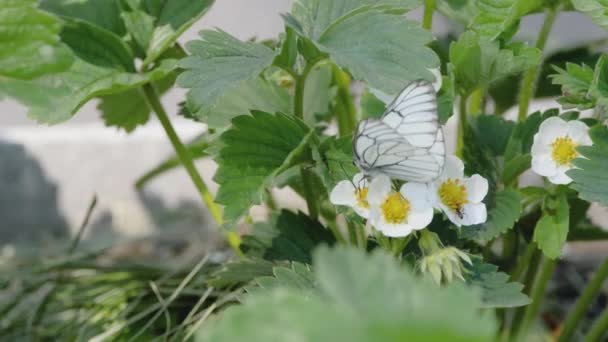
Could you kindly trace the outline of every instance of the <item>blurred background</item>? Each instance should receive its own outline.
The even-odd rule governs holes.
[[[42,126],[27,118],[26,109],[13,101],[4,98],[0,103],[0,254],[52,252],[56,247],[65,245],[76,232],[94,195],[99,199],[83,241],[83,245],[97,248],[118,242],[137,241],[137,248],[130,247],[125,253],[156,253],[181,249],[186,245],[200,249],[215,245],[220,241],[185,172],[180,169],[172,171],[152,181],[142,191],[135,191],[134,184],[137,178],[172,154],[172,149],[161,127],[153,118],[150,123],[131,134],[105,127],[96,109],[97,101],[90,102],[69,122],[53,127]],[[196,24],[181,37],[180,43],[195,39],[199,30],[219,28],[243,40],[275,38],[283,28],[281,13],[289,11],[292,0],[221,0]],[[586,17],[572,13],[562,13],[548,41],[547,54],[560,49],[604,38],[604,32],[598,28]],[[187,141],[205,131],[205,126],[173,115],[174,124],[182,140]],[[518,35],[520,40],[529,41],[536,36],[542,22],[542,14],[526,18]],[[175,89],[164,97],[163,101],[170,113],[177,113],[177,104],[184,100],[185,90]],[[436,37],[460,31],[461,27],[451,26],[436,13],[434,28]],[[212,161],[198,161],[198,166],[207,182],[211,184],[215,166]],[[287,206],[298,207],[302,202],[288,191],[278,195]],[[556,106],[555,100],[542,100],[533,104],[531,110]],[[449,122],[447,133],[450,137],[455,122]],[[603,208],[594,208],[601,220]],[[420,10],[409,15],[416,18],[421,16]]]

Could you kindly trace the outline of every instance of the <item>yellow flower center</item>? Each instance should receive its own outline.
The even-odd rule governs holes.
[[[578,153],[575,148],[579,145],[574,143],[571,138],[567,137],[558,138],[551,144],[552,148],[552,152],[551,154],[553,159],[558,165],[562,166],[569,165],[571,161],[577,157]]]
[[[356,189],[355,194],[357,202],[358,205],[363,208],[369,208],[369,204],[367,200],[368,188],[366,187],[362,187],[364,188],[360,188]]]
[[[449,178],[442,183],[438,190],[439,197],[444,205],[449,208],[453,210],[462,210],[463,206],[468,203],[468,195],[466,190],[465,185],[460,183],[460,179],[454,179]]]
[[[384,218],[386,222],[394,224],[401,223],[405,221],[409,213],[410,209],[410,204],[408,200],[404,198],[399,192],[392,192],[387,198],[384,202],[381,207]]]

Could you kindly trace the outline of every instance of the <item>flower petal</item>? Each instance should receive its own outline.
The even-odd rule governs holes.
[[[462,225],[472,225],[479,224],[483,223],[487,221],[487,210],[485,204],[481,203],[470,203],[464,205],[463,210],[463,214]]]
[[[335,205],[345,205],[352,206],[356,203],[355,188],[351,182],[346,180],[342,180],[332,190],[329,198],[331,203]]]
[[[550,177],[555,175],[558,171],[558,167],[556,163],[549,154],[543,154],[535,155],[533,154],[531,163],[532,169],[534,172],[542,176]]]
[[[410,203],[413,209],[419,209],[432,208],[431,195],[429,187],[427,184],[411,182],[408,182],[401,187],[400,191],[403,197],[407,199]]]
[[[357,214],[363,218],[368,219],[370,215],[370,210],[367,208],[362,207],[357,204],[354,204],[352,207],[353,209]]]
[[[429,207],[425,209],[420,210],[416,210],[412,209],[408,216],[408,223],[412,230],[419,230],[425,228],[432,222],[433,216],[433,209]]]
[[[572,182],[572,180],[567,174],[566,176],[566,171],[570,169],[568,168],[561,168],[557,170],[557,172],[553,175],[548,177],[549,181],[554,184],[568,184]]]
[[[484,178],[477,174],[475,174],[469,178],[464,179],[464,183],[468,196],[468,201],[471,203],[478,203],[482,201],[487,194],[488,190],[488,181]]]
[[[462,178],[464,175],[464,165],[462,161],[456,156],[451,155],[446,157],[445,163],[442,175],[440,178],[444,179],[449,178]]]
[[[545,144],[549,144],[553,143],[556,138],[561,137],[567,136],[568,132],[567,122],[558,117],[551,117],[542,122],[539,128],[539,131],[541,142]]]
[[[552,150],[552,148],[550,144],[546,144],[542,141],[540,133],[536,133],[534,136],[533,143],[531,150],[531,152],[532,156],[540,154],[550,154]]]
[[[373,178],[369,185],[368,190],[368,194],[367,198],[369,203],[377,205],[381,204],[385,199],[387,195],[391,192],[392,188],[391,180],[388,176],[384,175],[380,175]]]
[[[408,235],[412,232],[412,227],[407,224],[392,224],[382,221],[375,227],[380,231],[386,236],[391,237],[404,237]]]
[[[573,139],[574,142],[580,145],[585,145],[587,146],[592,144],[592,142],[588,132],[589,128],[586,124],[580,121],[576,120],[572,120],[567,123],[569,137]]]

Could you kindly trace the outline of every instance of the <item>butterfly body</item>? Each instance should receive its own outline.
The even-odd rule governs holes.
[[[445,157],[445,148],[443,132],[438,122],[436,93],[431,84],[423,79],[409,83],[388,107],[385,112],[379,120],[369,119],[361,121],[357,127],[353,140],[354,164],[362,170],[368,177],[383,174],[395,179],[420,182],[427,182],[437,178],[442,171]]]

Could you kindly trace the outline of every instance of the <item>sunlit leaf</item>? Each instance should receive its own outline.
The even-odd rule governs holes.
[[[439,64],[438,56],[426,45],[432,41],[431,33],[420,28],[418,23],[404,19],[400,14],[416,5],[419,1],[379,0],[375,1],[345,0],[320,1],[316,0],[301,0],[295,2],[291,14],[286,16],[286,23],[300,35],[312,41],[319,50],[327,54],[339,66],[346,69],[357,79],[366,81],[370,86],[390,94],[396,94],[408,81],[420,78],[432,80],[432,75],[426,68],[436,68]]]
[[[217,160],[219,164],[219,169],[214,179],[220,185],[216,199],[217,203],[224,205],[224,216],[229,221],[235,220],[247,212],[250,206],[261,203],[265,188],[271,185],[274,176],[303,161],[308,147],[309,141],[313,136],[313,132],[300,121],[291,116],[280,114],[276,115],[255,111],[250,115],[236,117],[232,121],[232,127],[221,136],[221,142],[226,145],[220,150]]]
[[[202,31],[200,35],[201,39],[192,41],[187,44],[187,48],[192,55],[182,60],[180,66],[187,70],[178,77],[178,85],[190,89],[188,96],[188,105],[191,112],[198,117],[204,117],[217,107],[220,100],[244,82],[256,78],[266,67],[270,65],[275,57],[276,52],[262,44],[251,42],[242,42],[223,31]]]
[[[608,129],[601,124],[590,129],[589,133],[593,142],[593,146],[581,146],[577,148],[581,156],[572,162],[577,167],[566,172],[573,180],[571,187],[579,192],[580,198],[590,202],[598,202],[604,206],[608,206],[608,175],[606,171],[608,168]]]
[[[569,206],[565,195],[562,195],[557,198],[548,198],[549,203],[541,218],[537,223],[534,232],[533,239],[546,256],[552,259],[558,258],[561,254],[562,249],[566,241],[569,229]]]
[[[472,21],[471,28],[475,31],[479,33],[482,39],[493,40],[497,38],[504,32],[508,30],[513,26],[518,24],[520,18],[529,13],[540,8],[544,2],[540,0],[481,0],[474,2],[477,8],[477,14]]]
[[[0,39],[1,43],[0,56],[0,76],[24,79],[34,78],[45,74],[60,72],[67,69],[72,64],[74,57],[66,46],[60,41],[59,36],[62,26],[59,19],[37,9],[35,0],[5,0],[0,3]]]

